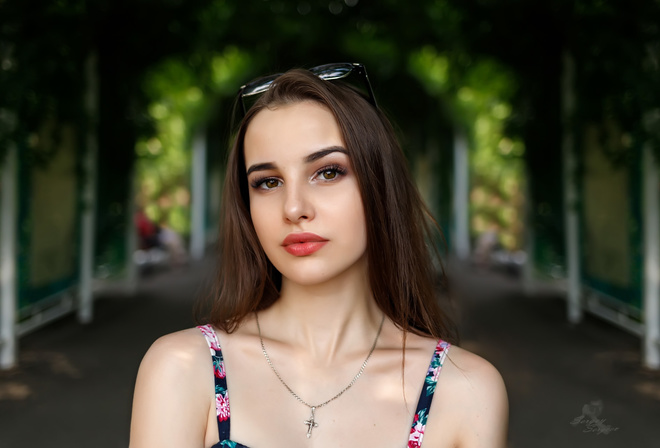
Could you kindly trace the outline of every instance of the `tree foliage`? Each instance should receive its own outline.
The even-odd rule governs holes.
[[[0,9],[0,109],[15,114],[14,127],[29,133],[45,115],[54,114],[68,119],[80,116],[83,63],[91,52],[99,54],[101,77],[107,84],[115,81],[116,95],[126,99],[122,116],[141,132],[147,101],[142,88],[145,75],[164,59],[176,57],[190,66],[200,79],[211,76],[206,59],[230,44],[253,55],[253,75],[300,65],[312,65],[351,56],[368,64],[381,84],[386,103],[396,106],[406,86],[388,84],[401,76],[409,82],[415,81],[405,77],[408,55],[429,44],[448,56],[456,77],[485,55],[510,68],[520,88],[515,110],[520,126],[540,115],[534,99],[556,83],[564,50],[572,53],[578,62],[581,114],[587,118],[614,114],[627,128],[640,127],[642,113],[657,108],[660,94],[654,84],[657,78],[660,13],[657,0],[611,1],[594,0],[530,2],[523,0],[424,0],[419,2],[350,0],[267,0],[248,2],[225,0],[38,0],[3,0]]]
[[[401,127],[409,153],[424,146],[423,139],[457,125],[475,127],[487,115],[498,125],[481,134],[481,146],[491,148],[484,159],[504,165],[517,163],[515,148],[524,148],[524,161],[532,175],[529,190],[537,207],[532,214],[537,230],[561,242],[561,183],[558,177],[562,131],[560,92],[563,55],[570,54],[576,62],[577,107],[573,125],[614,119],[635,142],[651,141],[660,155],[660,91],[657,87],[660,71],[660,7],[657,0],[549,0],[541,3],[524,0],[382,0],[261,0],[246,2],[235,0],[0,0],[0,157],[9,142],[16,142],[36,162],[47,162],[49,151],[29,145],[31,135],[47,117],[78,123],[81,129],[98,123],[101,171],[99,197],[102,207],[120,211],[128,192],[130,183],[117,181],[116,173],[131,173],[136,155],[153,159],[157,139],[165,155],[168,143],[160,140],[176,115],[191,128],[206,120],[228,118],[216,105],[227,103],[243,79],[296,66],[311,66],[332,61],[357,60],[368,65],[379,102]],[[100,111],[96,121],[88,121],[83,108],[85,60],[92,54],[97,56],[100,85]],[[225,61],[220,71],[213,61],[232,47],[250,61],[240,70]],[[121,213],[99,217],[99,234],[109,233],[126,222]],[[497,119],[497,108],[508,111],[505,118]],[[176,143],[185,146],[190,132]],[[154,113],[165,106],[167,114]],[[485,185],[493,181],[482,176]]]

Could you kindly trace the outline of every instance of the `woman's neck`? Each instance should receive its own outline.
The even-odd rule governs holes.
[[[382,313],[378,308],[373,298],[367,277],[363,275],[346,277],[323,284],[307,285],[296,284],[283,279],[281,295],[277,302],[262,314],[262,329],[266,337],[290,344],[294,348],[304,350],[321,363],[330,363],[339,355],[351,355],[355,352],[361,353],[372,344],[382,318]]]

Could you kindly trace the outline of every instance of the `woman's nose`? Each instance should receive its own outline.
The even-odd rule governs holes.
[[[305,191],[305,187],[293,186],[289,185],[286,189],[286,194],[284,208],[284,216],[286,220],[295,223],[305,220],[312,220],[314,215],[313,208],[309,195],[309,192]]]

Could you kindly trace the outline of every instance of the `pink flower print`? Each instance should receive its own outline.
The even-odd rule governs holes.
[[[213,362],[214,372],[215,377],[220,378],[225,378],[226,376],[225,368],[224,367],[224,363],[218,358],[214,358]]]
[[[229,400],[227,396],[220,394],[216,394],[216,409],[217,413],[218,421],[225,421],[229,419],[230,415]]]
[[[210,325],[206,325],[198,327],[202,333],[206,336],[206,338],[209,343],[212,355],[215,355],[220,349],[216,341],[216,335],[214,331]]]
[[[408,448],[420,448],[421,444],[425,427],[419,419],[419,415],[415,415],[414,421],[414,425],[411,429],[411,431],[408,444]]]
[[[439,359],[444,359],[445,354],[442,353],[446,351],[447,351],[450,346],[450,344],[445,341],[443,341],[436,347],[435,356]]]
[[[427,373],[427,377],[433,378],[433,380],[437,380],[438,377],[441,369],[441,366],[430,367]]]
[[[408,448],[420,448],[421,446],[421,442],[423,434],[415,429],[416,430],[412,431],[408,442]]]
[[[433,381],[437,381],[439,375],[442,368],[442,364],[445,354],[442,352],[445,352],[449,344],[443,341],[436,346],[436,348],[432,363],[431,364],[427,373],[427,377],[433,378]]]

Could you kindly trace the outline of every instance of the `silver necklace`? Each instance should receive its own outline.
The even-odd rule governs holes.
[[[324,406],[338,398],[354,385],[365,369],[368,362],[374,351],[385,320],[385,315],[383,315],[375,340],[366,358],[362,364],[358,372],[348,385],[333,397],[317,405],[312,405],[303,400],[298,394],[296,394],[282,378],[274,366],[266,350],[262,336],[258,318],[258,315],[255,313],[257,327],[263,354],[264,354],[268,364],[279,380],[285,387],[297,400],[311,409],[311,414],[309,418],[303,422],[308,427],[307,432],[307,438],[311,437],[313,428],[318,427],[318,423],[315,418],[315,410]]]

